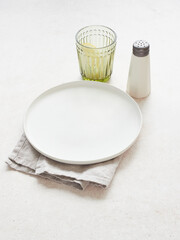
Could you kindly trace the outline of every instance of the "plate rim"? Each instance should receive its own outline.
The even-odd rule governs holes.
[[[41,154],[55,161],[67,164],[80,165],[86,165],[99,163],[114,159],[114,158],[119,156],[129,149],[133,144],[134,144],[138,137],[142,128],[143,120],[142,114],[139,106],[135,100],[125,92],[119,88],[108,83],[104,83],[93,81],[86,81],[83,80],[79,81],[72,81],[63,83],[50,88],[41,93],[31,102],[26,110],[23,120],[23,127],[26,138],[33,147],[35,149]],[[140,119],[140,124],[139,129],[137,135],[133,141],[125,148],[121,151],[110,156],[105,157],[92,160],[85,161],[81,161],[75,160],[77,161],[71,160],[66,160],[58,158],[59,157],[52,156],[42,151],[32,143],[27,133],[27,129],[26,125],[27,120],[27,116],[32,105],[40,98],[44,95],[45,95],[49,92],[51,92],[57,88],[69,87],[73,87],[75,85],[89,85],[106,86],[106,88],[110,88],[114,90],[118,91],[125,96],[131,101],[133,102],[137,109],[139,113]]]

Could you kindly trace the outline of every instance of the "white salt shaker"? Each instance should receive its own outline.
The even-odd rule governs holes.
[[[150,93],[151,86],[150,79],[150,61],[149,50],[150,46],[148,42],[143,40],[139,40],[133,43],[133,52],[132,54],[130,66],[128,79],[127,86],[127,93],[131,96],[135,98],[142,98],[147,97]]]

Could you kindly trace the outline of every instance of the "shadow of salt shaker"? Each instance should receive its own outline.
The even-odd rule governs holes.
[[[127,86],[127,93],[131,96],[135,98],[142,98],[147,97],[150,93],[151,88],[150,75],[150,61],[149,50],[150,46],[148,42],[143,40],[139,40],[133,43],[133,52],[132,54],[130,66],[128,79]]]

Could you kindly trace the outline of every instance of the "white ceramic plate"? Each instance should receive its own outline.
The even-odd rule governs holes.
[[[102,162],[113,158],[119,155],[129,148],[134,142],[139,134],[142,123],[142,118],[140,110],[135,101],[125,93],[119,89],[108,84],[96,82],[84,81],[77,81],[60,85],[49,90],[40,95],[30,106],[25,116],[24,123],[24,128],[27,138],[34,148],[44,155],[57,161],[72,164],[88,164]]]

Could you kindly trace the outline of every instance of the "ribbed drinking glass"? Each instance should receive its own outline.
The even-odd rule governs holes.
[[[116,44],[116,38],[117,40],[116,34],[113,30],[107,27],[98,25],[94,25],[92,26],[88,26],[81,29],[77,32],[76,37],[76,44],[77,50],[80,69],[81,75],[84,80],[92,80],[104,82],[108,81],[110,78],[112,73],[114,56]]]

